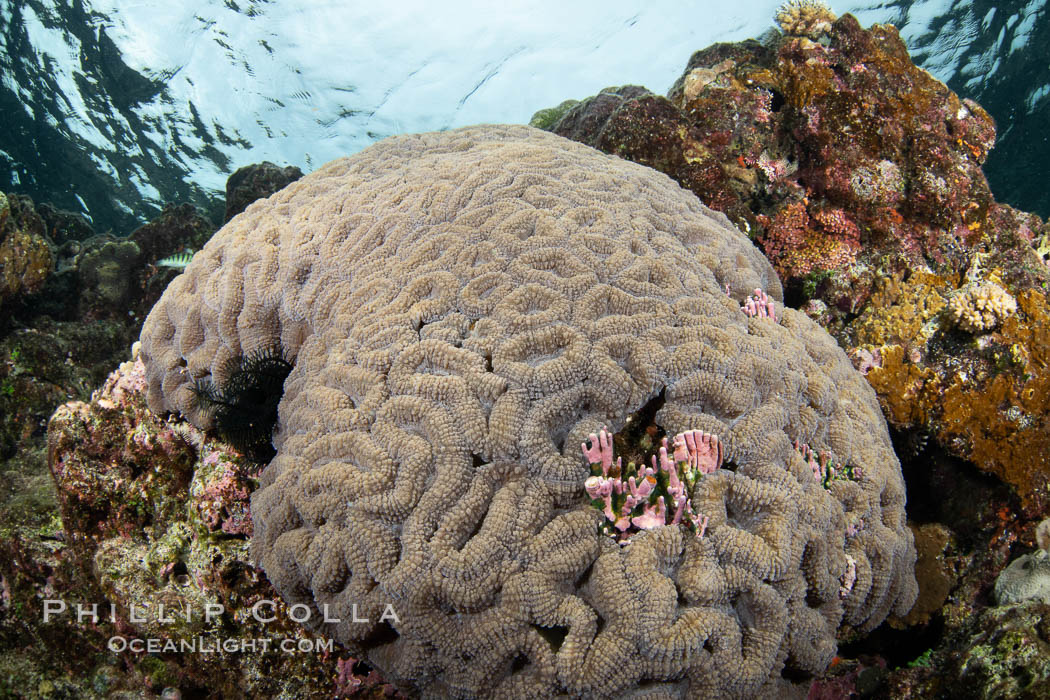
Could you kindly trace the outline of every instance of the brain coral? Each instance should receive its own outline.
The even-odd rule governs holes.
[[[916,597],[913,539],[905,524],[903,481],[874,394],[830,336],[803,315],[781,307],[782,289],[771,267],[743,235],[663,174],[529,127],[486,126],[390,138],[352,157],[337,160],[244,211],[215,235],[153,309],[141,334],[151,409],[181,411],[193,420],[192,380],[222,374],[229,358],[280,342],[295,366],[286,382],[273,443],[277,451],[252,498],[253,554],[289,604],[305,604],[322,630],[363,653],[392,680],[429,694],[461,697],[626,696],[644,687],[648,697],[746,697],[771,690],[830,663],[839,626],[868,631],[892,611],[905,613]],[[617,431],[647,403],[668,434],[693,428],[717,435],[725,446],[725,464],[696,484],[691,500],[710,520],[702,539],[675,525],[641,532],[625,547],[599,532],[602,514],[588,504],[582,442],[604,424]],[[820,483],[796,442],[856,468],[859,478]],[[758,287],[775,300],[776,318],[745,315],[740,303]],[[398,619],[380,620],[389,603]]]

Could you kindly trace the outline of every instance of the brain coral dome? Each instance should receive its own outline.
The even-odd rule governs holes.
[[[211,239],[155,306],[141,334],[153,411],[179,411],[201,426],[210,419],[193,408],[194,381],[221,381],[232,359],[279,344],[294,367],[284,385],[273,442],[276,452],[252,498],[253,554],[284,598],[341,619],[320,629],[365,657],[391,681],[431,696],[622,697],[644,686],[648,697],[769,697],[797,678],[822,673],[835,653],[839,628],[864,632],[911,606],[916,596],[914,543],[905,523],[903,480],[874,393],[830,336],[804,315],[784,306],[775,271],[746,237],[663,174],[526,126],[481,126],[440,133],[397,136],[323,167],[235,217]],[[584,484],[603,478],[599,434],[623,431],[646,409],[669,438],[690,431],[718,448],[718,459],[665,490],[670,499],[688,498],[694,527],[644,518],[628,537],[617,537]],[[641,465],[636,474],[667,478]],[[379,619],[390,604],[398,619]]]

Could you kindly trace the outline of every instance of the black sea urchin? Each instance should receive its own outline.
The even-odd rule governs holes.
[[[197,409],[212,414],[215,428],[220,438],[242,452],[252,460],[263,463],[268,462],[276,453],[272,443],[272,432],[277,420],[277,407],[283,393],[283,385],[293,365],[285,359],[282,346],[276,345],[232,358],[222,372],[226,379],[219,387],[207,378],[194,383],[193,392]]]

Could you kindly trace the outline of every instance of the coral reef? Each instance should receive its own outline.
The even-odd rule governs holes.
[[[277,693],[285,682],[289,695],[301,687],[318,695],[379,696],[391,691],[363,664],[350,665],[346,655],[318,663],[308,659],[283,682],[250,680],[241,687],[225,686],[226,669],[216,663],[185,669],[171,656],[161,660],[146,654],[114,654],[106,648],[107,635],[130,631],[122,626],[78,624],[75,618],[42,622],[42,600],[52,598],[108,604],[106,596],[125,610],[135,595],[156,602],[187,604],[204,600],[186,577],[236,589],[242,571],[252,571],[245,539],[252,532],[247,496],[257,486],[242,458],[212,444],[203,454],[192,452],[174,460],[164,442],[152,441],[170,433],[145,412],[134,411],[107,391],[90,401],[92,388],[100,386],[139,332],[141,321],[175,273],[150,265],[161,256],[202,246],[214,228],[192,205],[169,205],[157,218],[123,238],[96,234],[82,217],[13,194],[6,200],[4,228],[51,247],[54,270],[39,284],[5,299],[0,326],[0,697],[172,697],[225,687],[227,697]],[[85,442],[63,441],[56,465],[70,487],[56,489],[48,468],[45,438],[50,414],[71,398],[84,402],[66,408],[87,423],[70,425]],[[198,544],[201,539],[239,541],[242,558]],[[265,672],[229,657],[229,669],[244,668],[245,677],[265,677]],[[279,601],[276,591],[260,583],[259,594]],[[177,483],[159,476],[171,473],[186,477]],[[196,552],[189,566],[180,558],[188,551]],[[225,565],[207,558],[230,555]],[[69,521],[62,525],[59,505]],[[343,690],[331,686],[340,677]]]
[[[929,437],[953,453],[999,476],[1018,490],[1031,514],[1048,506],[1050,495],[1050,406],[1045,403],[1050,368],[1042,359],[1050,270],[1039,250],[1050,235],[1040,218],[995,202],[980,168],[995,140],[995,125],[981,106],[960,97],[913,64],[894,27],[876,24],[865,31],[850,14],[837,19],[820,3],[801,0],[784,5],[776,18],[783,32],[766,40],[715,45],[695,53],[665,99],[640,87],[610,89],[576,104],[547,128],[556,133],[665,172],[711,207],[723,212],[762,248],[784,280],[787,299],[833,333],[870,380],[893,427]]]
[[[331,610],[344,621],[316,625],[401,685],[448,696],[581,694],[612,697],[644,685],[650,693],[752,696],[785,691],[793,680],[822,673],[834,654],[836,634],[863,635],[892,611],[904,614],[915,599],[913,536],[904,524],[904,486],[874,394],[830,336],[802,314],[783,307],[776,273],[746,238],[663,175],[529,127],[489,126],[390,138],[350,158],[334,161],[232,219],[175,279],[148,318],[141,337],[150,408],[193,416],[193,382],[208,378],[221,385],[230,358],[279,342],[294,367],[284,385],[271,460],[251,498],[252,552],[289,606]],[[602,513],[590,505],[579,445],[604,424],[618,431],[647,410],[668,436],[693,430],[717,436],[726,462],[697,480],[686,500],[709,520],[700,539],[675,526],[639,530],[624,547],[601,532]],[[861,471],[822,486],[794,441]],[[347,624],[351,603],[372,623]],[[749,290],[759,289],[753,316],[743,312]],[[397,620],[379,620],[386,605],[397,609]]]
[[[1007,698],[1022,700],[1037,700],[1050,694],[1050,645],[1047,641],[1050,606],[1038,602],[983,609],[968,620],[965,626],[952,632],[945,649],[933,650],[910,668],[883,675],[880,697],[908,700],[920,700],[937,697],[988,700]]]
[[[917,602],[905,617],[892,617],[868,638],[843,645],[825,677],[813,682],[809,698],[869,697],[898,699],[1036,697],[1045,696],[1045,671],[1038,655],[1046,639],[1045,614],[1036,603],[994,607],[992,595],[996,578],[1020,548],[1029,552],[1039,533],[1036,525],[1017,517],[1021,504],[1003,483],[952,457],[931,441],[920,456],[902,459],[908,490],[908,514],[925,524],[912,523],[918,555],[916,572],[920,593]],[[1024,640],[1031,645],[1011,652],[1013,642]]]
[[[1047,506],[1050,495],[1050,393],[1050,307],[1045,293],[1030,288],[1016,295],[1017,310],[975,338],[972,330],[956,330],[949,298],[958,283],[925,273],[891,279],[878,287],[877,302],[854,323],[856,346],[876,350],[880,358],[866,372],[890,421],[902,429],[925,429],[950,451],[974,462],[978,467],[995,474],[1018,490],[1028,514],[1038,514]],[[985,281],[968,289],[978,288],[995,283]],[[1008,300],[1001,302],[1003,311],[1009,308]],[[988,276],[996,279],[1001,276],[994,270]],[[967,294],[963,285],[957,297]]]
[[[82,504],[63,496],[66,509],[73,517],[65,530],[60,519],[59,500],[47,463],[46,435],[48,419],[56,407],[72,399],[86,401],[126,353],[144,317],[173,274],[158,273],[148,265],[148,255],[166,253],[168,245],[202,244],[214,228],[189,207],[168,207],[158,219],[134,232],[130,239],[96,234],[82,217],[17,195],[7,197],[5,235],[13,229],[45,246],[50,241],[54,270],[39,284],[4,300],[4,313],[0,314],[0,697],[117,697],[122,691],[135,696],[164,689],[144,681],[140,663],[128,664],[105,648],[104,630],[67,621],[41,622],[42,599],[68,596],[69,600],[104,601],[90,560],[74,555],[72,544],[81,541],[72,525],[89,521],[91,508],[122,508],[124,530],[138,530],[142,492],[150,493],[137,478],[143,463],[125,464],[112,472],[129,478],[113,479],[104,469],[84,472],[85,486],[114,489],[109,494],[86,497]],[[247,501],[240,507],[202,506],[205,515],[218,523],[218,531],[246,532]],[[111,443],[94,446],[99,464],[121,464],[124,437],[110,431]],[[217,472],[213,480],[203,484],[203,493],[223,495],[227,489],[249,487]],[[147,251],[133,261],[110,253],[135,246]],[[89,414],[97,424],[115,417],[113,411]],[[110,300],[100,302],[100,293],[117,292]]]
[[[676,276],[687,290],[672,310],[686,325],[738,328],[692,298],[700,275],[703,304],[722,296],[726,274],[715,270],[740,253],[726,310],[785,355],[803,321],[785,308],[779,285],[736,247],[704,254],[699,267],[668,265],[660,214],[631,219],[623,230],[642,229],[625,251],[594,232],[608,214],[610,188],[602,184],[572,223],[508,220],[505,202],[478,213],[477,179],[443,179],[416,209],[377,193],[377,205],[339,231],[362,242],[355,253],[390,238],[411,252],[397,216],[422,217],[429,225],[446,225],[429,251],[489,222],[506,224],[476,252],[455,246],[424,274],[440,275],[473,264],[476,274],[448,309],[441,278],[430,288],[394,293],[405,273],[389,264],[328,278],[333,285],[362,285],[354,299],[375,322],[338,347],[337,295],[323,296],[315,258],[249,258],[243,274],[201,294],[237,305],[252,275],[282,270],[280,309],[273,298],[249,295],[237,316],[218,320],[189,318],[180,328],[187,372],[206,378],[218,353],[236,357],[273,339],[264,330],[285,328],[295,345],[322,343],[356,369],[349,376],[301,352],[276,443],[309,471],[278,457],[267,487],[292,493],[279,502],[304,523],[284,532],[275,579],[307,590],[301,600],[354,599],[374,580],[428,613],[421,623],[371,625],[367,631],[321,629],[347,640],[354,652],[296,658],[223,654],[212,659],[108,652],[107,635],[157,635],[163,640],[222,633],[323,641],[287,619],[286,604],[251,564],[249,495],[259,486],[257,466],[177,418],[159,419],[144,409],[142,368],[128,365],[87,401],[173,273],[148,265],[173,252],[200,248],[212,227],[190,207],[173,207],[130,238],[142,252],[134,264],[120,263],[122,241],[94,234],[80,217],[11,196],[11,224],[34,245],[51,243],[52,271],[4,299],[5,322],[16,317],[34,323],[0,338],[0,694],[42,698],[280,694],[379,696],[394,692],[363,660],[364,652],[418,686],[436,692],[720,693],[816,676],[808,697],[1018,697],[1046,696],[1047,608],[1037,601],[988,607],[995,580],[1019,547],[1045,549],[1046,532],[1025,521],[1048,507],[1048,227],[1039,218],[995,203],[982,183],[979,167],[995,134],[988,117],[909,67],[892,27],[863,30],[814,2],[788,2],[776,18],[785,35],[698,52],[668,99],[632,85],[537,113],[534,124],[664,171],[744,228],[785,276],[790,302],[833,331],[876,390],[908,463],[909,511],[936,522],[914,526],[919,593],[915,606],[903,614],[908,592],[873,638],[862,635],[881,615],[856,624],[859,608],[872,607],[870,563],[886,552],[878,546],[878,519],[864,514],[854,495],[873,494],[866,460],[842,459],[827,397],[806,373],[806,398],[786,426],[804,427],[776,452],[780,429],[735,435],[724,418],[740,407],[780,366],[763,364],[740,385],[719,354],[738,339],[707,330],[696,348],[661,327],[660,305],[632,308],[622,297],[588,296],[595,278],[636,296],[659,296]],[[636,448],[616,452],[637,461],[618,476],[602,467],[588,474],[577,442],[605,423],[642,436]],[[688,480],[661,432],[694,428],[727,437],[721,454]],[[43,600],[114,601],[123,612],[116,622],[79,624],[68,616],[42,623]],[[226,611],[218,626],[199,616],[131,624],[129,601],[197,609],[220,600]],[[554,400],[544,400],[545,381],[568,395],[590,353],[602,390],[618,397],[611,412],[599,397],[575,393],[561,415]],[[588,222],[578,264],[527,244]],[[530,171],[505,175],[520,197],[541,209],[564,194]],[[369,543],[350,542],[332,523],[342,516],[339,483],[352,464],[352,525]],[[580,299],[596,304],[582,344],[578,336],[533,336],[539,327],[576,322]],[[963,465],[946,466],[942,448],[972,460],[1014,487],[1023,508]],[[625,514],[611,494],[588,494],[588,476],[629,480],[619,493],[647,498]],[[803,492],[797,512],[786,506],[769,476],[786,465]],[[722,674],[737,656],[772,659],[767,678]],[[72,397],[51,425],[56,492],[40,444],[51,408]],[[413,413],[413,401],[449,402],[455,423]],[[705,660],[679,680],[666,671],[682,648]],[[276,626],[252,623],[251,605],[276,599]],[[330,304],[321,323],[298,325],[308,299]],[[294,223],[322,239],[326,212],[304,213]],[[488,685],[455,664],[511,670]],[[510,290],[536,277],[563,297]],[[1044,555],[1024,555],[1010,571],[1045,569]],[[461,220],[432,223],[433,209],[467,211]],[[245,202],[281,189],[281,169]],[[72,318],[84,309],[105,321],[88,329]],[[609,512],[643,519],[621,532]],[[324,438],[311,447],[288,436],[295,430]],[[426,564],[456,581],[449,587],[426,576]],[[818,629],[809,657],[794,640]],[[834,657],[830,637],[861,661]],[[660,262],[633,266],[650,245]],[[532,419],[552,434],[520,434]],[[699,625],[715,630],[701,644],[691,635]],[[638,471],[657,482],[641,495]],[[502,336],[529,335],[517,348]]]
[[[29,291],[34,293],[17,298],[17,314],[25,325],[32,326],[38,318],[47,317],[60,321],[109,321],[136,327],[158,298],[174,274],[151,265],[159,258],[186,248],[203,245],[215,228],[194,207],[169,205],[158,217],[124,237],[107,234],[96,235],[80,217],[70,213],[57,211],[45,204],[36,209],[29,198],[15,197],[24,230],[38,232],[42,241],[44,234],[62,243],[53,247],[54,271]],[[124,350],[130,344],[134,331],[130,328]]]
[[[979,166],[994,142],[994,123],[978,105],[961,99],[912,63],[893,26],[876,25],[864,31],[850,14],[838,19],[820,2],[798,1],[783,6],[776,19],[786,33],[765,46],[754,41],[716,45],[695,53],[666,99],[641,88],[611,89],[577,104],[549,128],[554,132],[666,172],[713,208],[725,212],[760,244],[789,286],[801,285],[809,274],[823,272],[836,279],[808,292],[807,298],[819,298],[840,315],[864,309],[874,280],[880,274],[928,265],[937,272],[965,270],[972,251],[985,244],[992,224],[1020,231],[1019,223],[1002,221]]]
[[[149,281],[155,277],[141,260],[136,243],[110,236],[96,236],[80,216],[45,205],[35,206],[27,197],[11,196],[12,208],[5,230],[15,221],[22,232],[44,240],[45,236],[62,242],[56,250],[57,268],[33,294],[20,294],[7,304],[0,326],[0,489],[5,495],[2,510],[8,514],[11,528],[38,521],[29,504],[39,504],[42,513],[53,512],[55,495],[48,485],[44,443],[47,420],[57,406],[71,399],[86,400],[125,353],[139,330],[138,321],[162,292],[158,287],[150,297]]]
[[[8,410],[1,412],[0,424],[6,425],[16,412],[22,417],[12,423],[42,437],[47,419],[56,406],[72,397],[87,398],[93,388],[101,383],[117,358],[126,352],[126,330],[112,323],[74,324],[43,321],[34,328],[14,330],[0,340],[0,401],[9,401],[1,406]],[[0,455],[9,456],[7,443],[1,442]]]

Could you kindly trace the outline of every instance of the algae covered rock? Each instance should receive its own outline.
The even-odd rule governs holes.
[[[342,697],[359,690],[357,697],[390,697],[394,690],[355,658],[305,630],[250,559],[248,501],[259,468],[184,422],[155,416],[145,407],[145,369],[140,360],[122,364],[89,401],[64,403],[53,415],[48,430],[48,460],[62,514],[62,537],[49,540],[58,552],[48,555],[16,549],[13,553],[33,556],[4,563],[12,601],[24,610],[24,624],[35,638],[64,638],[55,648],[87,652],[76,662],[78,677],[54,681],[77,689],[77,697],[113,697],[113,693],[133,691],[136,696],[308,697]],[[98,618],[77,619],[78,605],[101,602]],[[11,669],[17,679],[34,677],[32,662]],[[37,658],[53,655],[52,648],[36,649]],[[159,652],[145,653],[146,643],[155,644]],[[119,670],[104,662],[119,659]],[[0,545],[20,544],[0,539]]]
[[[53,254],[45,235],[43,222],[33,209],[29,198],[0,193],[0,305],[20,294],[28,294],[38,291],[43,285],[53,267]]]
[[[282,168],[267,161],[258,164],[254,164],[240,168],[229,177],[226,184],[226,205],[224,221],[228,221],[258,199],[267,197],[303,176],[302,172],[298,167],[290,166]]]
[[[786,32],[763,43],[752,41],[715,45],[696,52],[665,98],[636,87],[613,107],[597,113],[589,105],[607,101],[612,89],[578,104],[549,130],[661,170],[745,229],[766,253],[786,284],[826,303],[837,313],[854,312],[866,306],[873,281],[881,274],[926,264],[937,270],[962,270],[969,263],[967,252],[986,234],[993,199],[980,167],[994,141],[994,122],[977,104],[960,98],[912,62],[894,27],[878,24],[865,31],[850,14],[837,19],[822,3],[799,2],[785,4],[777,18]],[[593,124],[582,134],[575,124],[586,109]]]
[[[80,284],[80,302],[85,314],[96,316],[102,314],[112,314],[114,309],[124,309],[130,306],[132,292],[137,291],[135,283],[140,264],[141,251],[136,243],[127,239],[98,240],[85,252],[80,261],[78,273]]]

